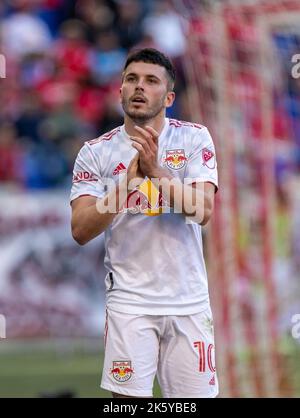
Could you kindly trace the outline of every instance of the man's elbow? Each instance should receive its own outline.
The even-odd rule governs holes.
[[[204,210],[204,212],[202,220],[200,223],[201,226],[205,226],[209,221],[211,217],[213,211],[212,208],[208,208]]]
[[[210,219],[210,215],[209,217],[207,216],[206,218],[206,215],[200,223],[198,223],[202,226],[205,226],[208,222]]]
[[[191,220],[196,223],[197,223],[202,226],[206,225],[210,219],[212,212],[212,210],[205,209],[205,211],[204,212],[200,210],[199,211],[197,210],[192,213],[193,214],[186,213],[186,217],[187,216],[189,220]]]
[[[76,228],[72,228],[72,236],[75,241],[81,246],[85,245],[89,240],[84,235],[80,230],[81,229]]]
[[[214,207],[214,189],[209,188],[208,190],[204,191],[204,195],[202,189],[198,190],[195,186],[194,189],[194,197],[193,204],[195,204],[194,221],[202,226],[206,225],[209,221],[212,215]],[[207,185],[204,187],[208,187]],[[211,184],[208,185],[211,186]]]

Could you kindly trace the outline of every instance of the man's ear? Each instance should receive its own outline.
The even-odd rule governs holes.
[[[172,106],[174,102],[175,98],[175,92],[171,91],[167,93],[165,100],[165,106],[168,108]]]

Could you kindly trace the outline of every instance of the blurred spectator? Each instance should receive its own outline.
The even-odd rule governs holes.
[[[123,124],[123,110],[119,101],[119,84],[114,84],[116,85],[112,86],[106,97],[105,104],[105,109],[102,120],[101,120],[99,126],[98,124],[99,132],[102,134],[109,131],[122,124]]]
[[[154,3],[154,11],[146,19],[143,26],[145,33],[151,36],[158,48],[172,58],[175,58],[183,55],[186,48],[186,37],[184,31],[186,27],[186,21],[179,16],[174,10],[169,1],[165,1],[161,2],[156,0]]]
[[[40,96],[42,104],[45,106],[47,111],[49,111],[62,104],[66,102],[75,102],[76,96],[78,93],[78,83],[70,77],[67,77],[62,67],[56,64],[55,70],[49,77],[38,84],[36,91]]]
[[[56,143],[45,141],[44,143],[28,146],[24,164],[25,182],[25,187],[33,189],[39,189],[54,188],[60,186],[68,172],[67,160]]]
[[[21,147],[18,143],[16,137],[16,131],[12,123],[7,122],[0,124],[0,182],[5,183],[11,183],[22,184],[23,168],[23,151]]]
[[[33,53],[24,55],[20,64],[20,83],[24,88],[29,87],[36,87],[52,75],[54,71],[55,65],[53,61],[46,52],[40,53]]]
[[[50,30],[53,37],[56,37],[61,23],[69,17],[73,17],[74,7],[74,0],[38,0],[37,14],[47,25]]]
[[[93,35],[98,32],[104,30],[110,29],[114,24],[116,18],[114,2],[107,0],[77,0],[76,7],[76,11],[79,17],[87,24],[89,33],[89,38],[93,39]]]
[[[4,52],[15,57],[21,57],[26,54],[43,52],[49,48],[51,44],[51,33],[46,23],[37,16],[32,13],[35,7],[34,2],[27,0],[14,0],[15,13],[11,14],[4,18],[1,27],[1,34]]]
[[[88,75],[90,70],[90,60],[91,48],[86,39],[86,27],[84,23],[76,19],[68,20],[63,23],[60,29],[61,38],[56,43],[54,47],[54,57],[57,63],[60,67],[60,71],[62,75],[73,80],[77,80]]]
[[[102,117],[104,110],[105,93],[105,89],[100,88],[92,77],[88,77],[85,79],[81,80],[78,85],[79,89],[76,102],[76,106],[77,118],[84,122],[92,128],[92,126],[95,126]]]
[[[142,27],[143,21],[145,17],[142,10],[141,3],[137,0],[116,0],[117,8],[117,18],[115,27],[119,36],[120,42],[122,47],[128,50],[138,43],[142,37],[143,32]]]
[[[125,50],[120,46],[118,37],[116,33],[112,30],[98,34],[96,41],[96,48],[92,57],[92,71],[95,77],[99,84],[109,84],[115,78],[119,77],[121,72],[127,55]]]
[[[45,112],[43,110],[39,96],[32,90],[28,90],[26,93],[25,91],[21,101],[20,110],[20,115],[16,118],[15,125],[19,137],[22,138],[26,137],[31,141],[35,142],[39,142],[41,140],[39,128],[41,123],[45,116]]]
[[[66,101],[66,102],[56,106],[51,113],[50,111],[47,116],[39,126],[39,133],[42,138],[51,142],[55,142],[59,143],[63,138],[68,137],[75,135],[81,131],[81,124],[76,115],[75,111],[74,106]]]

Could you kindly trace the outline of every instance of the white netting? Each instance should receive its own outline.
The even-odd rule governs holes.
[[[292,316],[300,311],[299,261],[300,257],[299,199],[300,137],[300,80],[292,76],[293,55],[300,52],[300,1],[270,0],[211,1],[173,0],[174,9],[184,17],[188,45],[185,58],[185,72],[188,83],[187,104],[192,121],[206,124],[212,132],[217,148],[219,165],[220,185],[214,218],[208,232],[209,271],[211,292],[215,314],[218,360],[222,396],[293,396],[300,392],[296,379],[297,368],[296,357],[299,350],[299,339],[292,338]]]

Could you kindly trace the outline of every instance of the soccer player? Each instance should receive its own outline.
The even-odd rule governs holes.
[[[75,163],[73,185],[71,193],[72,217],[72,233],[75,240],[83,245],[105,231],[106,302],[105,355],[101,387],[112,392],[114,397],[151,397],[156,374],[164,397],[215,397],[218,393],[218,383],[215,364],[213,327],[201,234],[201,225],[205,225],[211,216],[214,204],[214,196],[218,186],[214,144],[207,128],[201,125],[166,118],[166,108],[172,106],[175,96],[174,90],[175,72],[170,60],[158,50],[148,48],[133,52],[127,59],[122,76],[120,98],[124,112],[124,124],[94,140],[86,142],[80,151]]]

